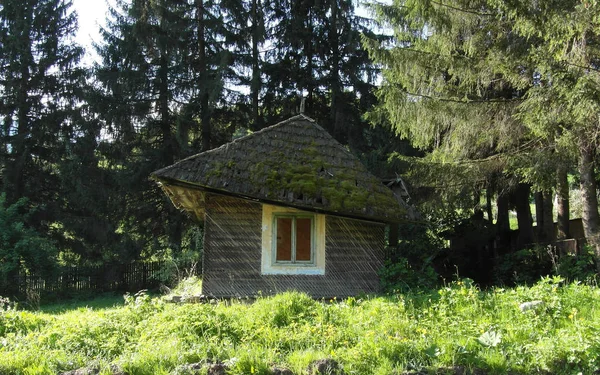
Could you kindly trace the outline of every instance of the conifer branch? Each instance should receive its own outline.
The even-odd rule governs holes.
[[[456,7],[450,5],[435,1],[431,1],[431,3],[457,11],[476,15],[489,17],[495,15],[491,13],[485,13],[479,12],[475,10],[467,9]]]
[[[472,59],[468,56],[460,54],[454,55],[447,54],[443,54],[427,51],[419,50],[409,47],[404,47],[400,50],[407,51],[419,54],[429,55],[438,57],[451,58],[460,58],[468,60]]]
[[[600,72],[600,69],[592,67],[593,66],[587,65],[588,66],[573,63],[566,60],[564,61],[567,65],[571,66],[586,70],[588,70],[596,72]]]
[[[412,96],[419,97],[426,99],[439,101],[444,102],[448,102],[462,104],[475,104],[482,103],[480,104],[493,103],[505,103],[522,102],[523,100],[522,98],[506,99],[468,99],[464,100],[449,98],[437,97],[425,94],[421,94],[410,92],[402,87],[401,85],[395,84],[394,86],[398,88],[405,93]]]
[[[539,143],[542,143],[541,139],[537,138],[529,141],[519,146],[515,150],[504,152],[498,153],[487,157],[478,159],[462,160],[448,161],[444,162],[440,162],[425,160],[423,158],[415,157],[405,157],[402,159],[412,159],[418,163],[432,165],[472,165],[479,164],[496,160],[505,157],[517,155],[530,151],[537,143],[538,147],[537,150],[542,151],[554,147],[554,145],[548,145],[544,147],[539,147]]]

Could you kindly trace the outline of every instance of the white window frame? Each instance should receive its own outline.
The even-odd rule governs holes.
[[[325,275],[325,215],[312,213],[295,209],[263,204],[262,221],[262,248],[261,271],[262,275]],[[292,249],[292,261],[276,261],[276,219],[279,217],[287,217],[308,218],[312,218],[311,233],[311,261],[294,261],[294,253]],[[292,232],[295,233],[295,227]]]

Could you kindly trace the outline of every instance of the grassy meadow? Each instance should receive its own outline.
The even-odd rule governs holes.
[[[249,300],[218,301],[202,304],[175,304],[142,293],[108,307],[105,300],[85,307],[68,306],[48,306],[37,312],[23,310],[3,304],[0,310],[0,374],[55,374],[86,367],[102,374],[122,373],[127,374],[194,374],[183,365],[209,361],[226,363],[229,374],[271,374],[274,366],[291,370],[295,374],[306,374],[310,363],[319,359],[330,358],[336,360],[347,374],[363,374],[456,373],[499,374],[591,374],[600,368],[600,289],[593,286],[565,282],[557,278],[547,278],[530,287],[481,291],[467,280],[454,282],[438,290],[385,296],[368,296],[328,301],[316,301],[303,294],[289,293]],[[533,301],[543,302],[523,312],[520,304]]]

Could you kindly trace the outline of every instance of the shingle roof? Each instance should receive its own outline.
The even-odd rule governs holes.
[[[282,122],[226,144],[218,148],[194,155],[165,168],[153,172],[152,177],[163,185],[182,184],[196,188],[305,209],[382,221],[399,221],[405,219],[409,210],[404,202],[367,170],[360,161],[311,119],[303,115],[299,115]],[[174,205],[191,210],[189,201],[178,202]],[[173,200],[178,198],[172,195]]]

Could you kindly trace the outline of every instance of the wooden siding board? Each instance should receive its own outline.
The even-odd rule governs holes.
[[[327,297],[343,297],[363,293],[372,293],[379,291],[379,280],[377,272],[383,263],[384,241],[384,225],[332,216],[326,216],[326,264],[325,275],[261,275],[262,213],[262,204],[251,201],[211,194],[206,195],[205,234],[203,270],[203,293],[217,297],[253,297],[259,294],[267,295],[290,290],[305,292],[316,298]]]

